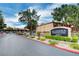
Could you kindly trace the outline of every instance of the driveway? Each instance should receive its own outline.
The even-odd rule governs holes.
[[[23,35],[19,35],[11,33],[9,34],[0,34],[0,56],[75,56],[79,55],[79,54],[76,54],[62,50],[49,46],[36,41],[29,39],[28,39],[24,36]]]

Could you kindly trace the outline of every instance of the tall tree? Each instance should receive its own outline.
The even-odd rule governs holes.
[[[36,10],[35,9],[31,10],[32,9],[28,9],[25,11],[19,12],[19,15],[22,16],[18,19],[22,22],[26,22],[27,23],[27,27],[26,25],[27,29],[29,29],[30,33],[31,36],[33,32],[36,32],[37,22],[38,21],[40,16],[38,16]]]
[[[54,19],[54,20],[61,21],[62,21],[62,22],[67,24],[68,23],[73,25],[78,28],[79,26],[79,9],[78,5],[69,5],[65,4],[65,5],[60,6],[62,7],[55,8],[53,12],[51,13]]]
[[[0,11],[0,29],[2,29],[6,27],[6,24],[4,24],[4,20],[2,15],[2,11]]]

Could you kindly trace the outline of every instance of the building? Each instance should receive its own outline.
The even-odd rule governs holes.
[[[54,26],[52,22],[44,24],[42,24],[37,26],[36,32],[43,32],[41,33],[45,32],[49,32]]]
[[[64,24],[61,22],[49,22],[51,23],[42,24],[37,26],[37,30],[35,31],[43,33],[50,32],[50,30],[51,30],[55,27],[63,26],[67,27],[71,27],[73,26],[68,24]],[[73,28],[72,29],[73,31]]]

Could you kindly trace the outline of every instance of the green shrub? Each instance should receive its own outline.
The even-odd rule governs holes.
[[[52,39],[53,37],[50,35],[46,35],[44,36],[48,39]]]
[[[44,37],[40,37],[41,42],[42,41],[45,41],[47,39]]]
[[[76,35],[72,37],[72,42],[78,42],[78,35],[77,37]]]
[[[37,36],[39,36],[41,32],[37,32],[37,34],[36,32]]]
[[[60,36],[56,36],[56,40],[64,41],[68,41],[68,42],[72,39],[70,37]]]
[[[35,38],[35,36],[31,36],[31,38]]]
[[[53,36],[53,39],[58,40],[62,40],[63,37],[59,36]]]
[[[40,33],[42,32],[38,32],[36,33],[38,37],[38,41],[40,38]]]
[[[69,41],[67,42],[71,41],[71,38],[69,37],[61,36],[57,36],[47,35],[45,36],[47,39],[51,39],[63,41]]]
[[[46,35],[44,36],[49,36],[51,34],[48,32],[44,34]]]
[[[69,37],[64,37],[64,41],[70,42],[71,40],[71,38]]]
[[[55,41],[49,40],[49,44],[51,45],[55,45],[59,42]]]
[[[79,44],[75,43],[74,43],[70,44],[70,46],[71,48],[79,50]]]

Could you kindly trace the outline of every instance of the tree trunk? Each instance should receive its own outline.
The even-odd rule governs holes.
[[[31,24],[30,32],[30,36],[32,36],[32,26]]]

